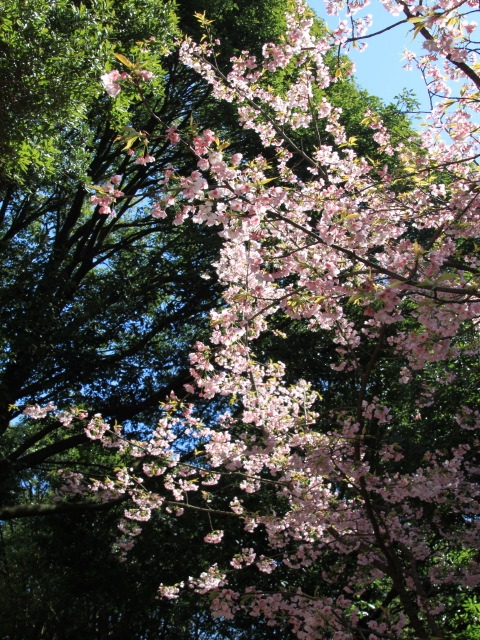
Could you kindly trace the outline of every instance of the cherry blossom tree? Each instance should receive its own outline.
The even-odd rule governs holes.
[[[383,2],[393,16],[402,13],[425,45],[425,55],[406,54],[408,64],[417,64],[436,100],[421,133],[403,136],[390,132],[376,112],[366,111],[364,120],[383,160],[363,158],[342,125],[341,110],[332,106],[323,91],[353,69],[341,54],[334,65],[332,53],[364,40],[371,20],[354,16],[367,3],[349,2],[338,28],[314,37],[312,14],[302,0],[291,1],[284,40],[265,44],[261,59],[246,52],[234,59],[227,75],[218,68],[207,18],[200,16],[207,37],[199,44],[187,39],[180,45],[182,61],[209,82],[217,99],[235,104],[241,126],[258,133],[266,153],[248,158],[212,130],[194,131],[188,139],[170,125],[164,133],[172,145],[186,145],[197,158],[197,170],[183,176],[171,165],[160,175],[151,215],[181,225],[186,219],[217,228],[224,244],[216,268],[224,290],[224,307],[211,313],[210,343],[198,343],[190,357],[192,382],[186,386],[187,400],[172,395],[150,440],[131,441],[97,415],[86,421],[86,435],[118,450],[131,461],[113,478],[92,482],[78,474],[64,473],[64,493],[96,494],[98,500],[127,499],[117,549],[124,559],[154,509],[164,509],[179,516],[189,510],[210,516],[204,543],[218,545],[218,560],[209,570],[174,585],[160,585],[159,596],[175,600],[186,588],[211,597],[212,615],[229,619],[242,610],[292,632],[301,640],[334,639],[455,638],[462,603],[480,584],[479,544],[480,502],[478,446],[478,370],[480,297],[478,140],[479,78],[472,2]],[[315,346],[318,336],[334,346],[328,368],[345,391],[332,402],[327,376],[317,384],[289,376],[288,366],[269,358],[266,339],[288,339],[280,327],[299,325]],[[127,87],[141,93],[149,69],[113,70],[101,79],[112,99]],[[115,175],[91,201],[107,216],[122,196]],[[196,398],[213,403],[224,397],[230,403],[206,426],[195,409]],[[148,147],[127,145],[136,162],[149,162]],[[272,89],[275,77],[290,74],[292,81],[284,92]],[[311,146],[298,145],[298,130],[311,132]],[[74,412],[58,416],[67,429],[72,420],[86,419]],[[345,9],[335,0],[326,4],[331,15]],[[31,416],[55,409],[27,408]]]

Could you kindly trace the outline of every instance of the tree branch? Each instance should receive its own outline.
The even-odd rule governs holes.
[[[0,520],[5,521],[20,518],[41,516],[65,513],[80,513],[88,511],[100,511],[107,510],[111,508],[125,500],[125,496],[123,496],[104,502],[88,501],[80,503],[66,502],[39,504],[17,505],[10,507],[5,507],[0,509]]]

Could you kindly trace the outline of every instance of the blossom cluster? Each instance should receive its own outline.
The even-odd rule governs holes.
[[[154,75],[152,72],[144,69],[139,69],[130,73],[126,72],[121,73],[114,68],[111,72],[101,75],[101,81],[106,92],[110,97],[115,98],[120,92],[122,87],[120,83],[128,80],[132,81],[134,78],[149,82],[153,79]]]
[[[191,493],[213,517],[212,485],[219,504],[223,477],[235,489],[226,496],[217,516],[241,520],[245,537],[221,568],[220,561],[199,575],[159,590],[160,597],[178,598],[186,584],[200,595],[211,594],[213,614],[230,620],[241,609],[274,625],[287,623],[300,640],[367,638],[441,637],[452,587],[463,593],[480,583],[480,493],[477,431],[480,423],[474,395],[462,386],[457,364],[478,357],[480,307],[479,208],[478,72],[472,22],[464,19],[474,6],[473,0],[459,3],[384,0],[391,14],[402,13],[426,42],[426,54],[417,62],[432,92],[442,97],[420,134],[397,136],[373,110],[363,115],[381,161],[361,156],[343,125],[341,109],[330,103],[324,91],[352,69],[335,70],[327,59],[332,47],[344,49],[365,37],[372,21],[357,14],[368,4],[362,1],[346,2],[347,18],[319,37],[312,35],[312,14],[302,0],[294,0],[283,41],[265,44],[261,58],[244,51],[233,59],[227,75],[215,65],[214,43],[183,41],[180,58],[211,84],[214,97],[236,104],[240,125],[257,133],[268,153],[247,159],[208,128],[185,139],[175,123],[166,129],[166,139],[174,146],[184,142],[195,158],[195,170],[182,176],[173,165],[165,170],[151,215],[180,225],[188,221],[217,228],[223,243],[216,266],[224,304],[212,312],[210,341],[196,343],[190,355],[190,381],[185,390],[205,401],[229,398],[232,407],[216,414],[213,426],[205,426],[191,406],[171,396],[152,438],[139,442],[113,438],[98,415],[88,429],[90,435],[138,461],[115,480],[131,501],[124,521],[143,522],[160,506],[173,515],[189,511]],[[329,336],[329,365],[351,401],[326,409],[312,384],[293,375],[289,383],[285,365],[263,356],[262,338],[285,336],[279,326],[299,326],[318,345],[318,336]],[[446,449],[436,432],[427,448],[422,430],[436,425],[435,402],[460,390],[467,396],[451,416],[450,434],[454,442]],[[295,80],[281,92],[270,88],[269,77],[295,67]],[[200,532],[205,541],[223,550],[228,524]],[[422,456],[407,455],[403,433],[414,430],[423,447]],[[194,444],[188,463],[174,444],[179,432]],[[310,147],[297,144],[296,132],[304,129],[314,138],[320,122],[325,135],[317,134]],[[464,85],[458,100],[449,96],[449,83],[461,77]],[[123,549],[128,549],[139,529],[124,526]],[[146,479],[155,477],[162,489],[155,494],[145,490]],[[344,2],[328,0],[329,14],[341,13]],[[103,82],[111,95],[117,91],[117,75]],[[240,571],[253,580],[249,587],[238,587]],[[391,397],[397,388],[404,389],[405,403]],[[287,582],[275,583],[277,574],[288,575]],[[315,574],[315,589],[303,576]]]
[[[123,197],[124,193],[116,187],[122,180],[122,176],[117,174],[111,177],[110,180],[99,187],[94,187],[97,192],[96,194],[90,197],[90,201],[91,205],[98,205],[98,213],[111,217],[115,217],[115,212],[112,206],[118,199]]]

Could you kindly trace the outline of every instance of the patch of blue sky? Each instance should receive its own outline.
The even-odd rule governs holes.
[[[386,103],[395,102],[395,98],[401,94],[405,89],[414,94],[420,105],[420,111],[430,111],[430,102],[425,82],[418,70],[407,71],[404,67],[406,62],[403,58],[405,48],[419,55],[425,52],[422,48],[422,41],[420,37],[413,39],[412,24],[401,24],[364,41],[369,46],[362,52],[356,48],[352,47],[348,54],[350,59],[355,63],[356,70],[355,77],[360,87],[367,90],[371,94],[379,97]],[[370,14],[373,18],[373,23],[368,33],[373,33],[383,30],[401,20],[403,15],[395,17],[388,13],[379,1],[374,1],[354,17],[356,18]],[[309,0],[308,4],[331,29],[337,28],[339,16],[327,16],[324,0]]]

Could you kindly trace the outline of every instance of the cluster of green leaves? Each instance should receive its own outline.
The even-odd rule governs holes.
[[[456,640],[479,640],[480,636],[480,603],[477,596],[465,597],[462,603],[462,610],[458,613],[453,622],[454,623],[456,632],[454,636]]]
[[[98,11],[92,15],[84,5],[61,0],[53,4],[47,0],[18,2],[7,0],[3,5],[0,26],[0,49],[2,56],[2,65],[0,73],[0,107],[4,128],[0,149],[2,176],[18,183],[24,181],[27,170],[46,175],[54,174],[57,163],[61,163],[58,141],[62,128],[79,126],[92,100],[99,96],[99,89],[95,81],[108,56],[108,12]]]
[[[86,146],[90,138],[87,120],[91,110],[103,93],[98,79],[110,62],[114,49],[118,47],[128,54],[135,53],[140,41],[152,33],[162,49],[168,49],[176,32],[176,19],[171,2],[99,0],[76,1],[72,0],[59,0],[53,3],[48,0],[7,0],[3,3],[0,21],[0,55],[2,59],[0,74],[0,110],[4,131],[0,145],[0,179],[11,185],[21,185],[25,188],[31,188],[34,175],[40,180],[59,178],[59,168],[89,162],[82,150],[81,139]],[[75,131],[79,132],[74,144],[65,140],[65,133]]]

